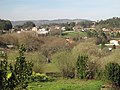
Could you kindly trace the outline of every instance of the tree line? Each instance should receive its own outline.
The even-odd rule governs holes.
[[[108,28],[111,29],[116,28],[120,28],[120,18],[118,17],[114,17],[106,20],[102,20],[97,23],[97,26],[104,28]]]

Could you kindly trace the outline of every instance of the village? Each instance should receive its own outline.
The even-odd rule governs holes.
[[[112,28],[112,29],[106,28],[104,27],[98,30],[97,29],[97,24],[95,23],[98,23],[94,21],[90,22],[88,20],[89,24],[87,24],[87,22],[82,24],[78,22],[74,23],[76,22],[67,23],[57,24],[52,24],[37,26],[36,25],[30,26],[29,25],[25,28],[26,27],[21,28],[23,27],[18,28],[18,25],[17,27],[15,26],[6,33],[14,33],[18,34],[23,33],[31,33],[36,36],[39,37],[39,36],[42,37],[40,36],[45,37],[57,35],[56,36],[58,35],[66,39],[67,42],[72,43],[74,42],[73,37],[74,36],[79,35],[81,38],[86,39],[93,37],[94,37],[94,35],[89,37],[89,35],[88,34],[96,32],[97,33],[102,32],[106,34],[106,39],[108,39],[106,43],[105,42],[105,46],[107,46],[109,50],[112,50],[112,46],[119,47],[120,43],[120,38],[119,40],[120,34],[120,29],[118,28],[114,28],[116,29]],[[7,46],[8,48],[12,48],[14,46],[9,44]],[[73,34],[73,36],[72,36],[68,34]],[[7,32],[3,30],[5,33]],[[99,36],[100,35],[96,36],[99,37]],[[29,20],[28,23],[30,22]],[[34,24],[33,21],[32,23]],[[66,35],[65,37],[63,36]],[[85,35],[82,35],[83,34]]]

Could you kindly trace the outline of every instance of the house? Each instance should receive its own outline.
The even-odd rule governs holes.
[[[62,27],[61,30],[64,31],[67,29],[64,27]]]
[[[80,30],[83,32],[86,30],[84,29]]]
[[[33,27],[32,30],[33,31],[37,31],[39,29],[37,27]]]
[[[22,31],[17,31],[17,34],[20,34],[21,32]]]
[[[46,35],[51,31],[49,30],[45,30],[47,29],[44,28],[40,29],[37,31],[35,32],[39,35]]]
[[[25,28],[25,31],[29,30],[27,29],[29,28]]]
[[[24,31],[24,29],[21,29],[21,31]]]
[[[74,30],[72,31],[75,31],[75,27],[71,28]]]
[[[106,32],[110,32],[110,30],[105,28],[102,28],[102,31]]]
[[[92,22],[93,26],[92,24],[91,28],[95,28],[96,26],[96,22],[94,21]]]
[[[59,30],[61,28],[59,26],[55,26],[55,29]]]
[[[48,31],[37,31],[37,34],[44,34],[45,35],[49,33]]]
[[[107,46],[111,46],[115,45],[116,46],[120,45],[120,40],[110,40],[109,44],[104,44]]]
[[[37,31],[46,31],[46,29],[44,28],[42,28]]]
[[[119,40],[110,40],[110,44],[113,45],[119,45]]]

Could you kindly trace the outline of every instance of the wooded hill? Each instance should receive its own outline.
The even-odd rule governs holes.
[[[97,24],[98,27],[105,28],[113,29],[114,28],[120,28],[120,18],[118,17],[114,17],[109,19],[99,21]]]

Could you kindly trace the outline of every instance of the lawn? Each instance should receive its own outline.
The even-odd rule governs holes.
[[[103,81],[88,80],[87,81],[83,80],[85,81],[81,80],[73,79],[69,80],[65,79],[66,80],[59,80],[51,82],[46,82],[34,83],[30,83],[28,87],[28,90],[100,90],[102,85],[104,84]]]
[[[40,61],[38,60],[42,59],[44,60],[44,56],[43,58],[40,54],[37,53],[39,52],[33,52],[29,53],[31,52],[27,53],[27,51],[25,54],[26,60],[31,61],[35,64],[33,65],[36,65],[36,63],[41,63],[36,61]],[[43,72],[45,73],[54,72],[60,72],[57,66],[53,63],[46,63],[41,67]],[[8,53],[8,62],[14,64],[16,59],[19,55],[19,52],[16,50],[10,50],[6,53]]]
[[[53,72],[60,72],[57,66],[53,63],[47,63],[49,64],[45,64],[42,68],[44,72],[44,73]]]

